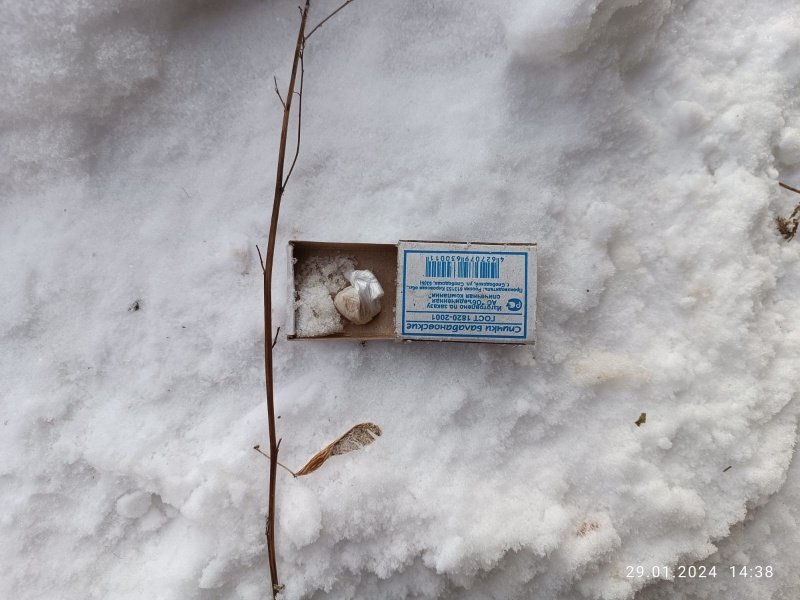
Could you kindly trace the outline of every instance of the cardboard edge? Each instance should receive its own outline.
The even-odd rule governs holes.
[[[448,244],[483,245],[486,246],[513,246],[536,247],[538,243],[532,242],[491,242],[469,241],[471,242],[455,241],[429,240],[399,240],[398,246],[403,243],[418,243],[433,244],[437,243]]]
[[[529,277],[532,277],[534,283],[533,288],[533,292],[532,315],[529,333],[531,341],[526,344],[535,350],[537,346],[538,332],[538,296],[539,292],[538,269],[538,263],[539,259],[538,252],[538,247],[532,243],[532,255],[533,259],[529,267]]]
[[[287,309],[287,326],[286,339],[294,339],[296,334],[295,327],[295,305],[296,299],[295,295],[294,270],[294,242],[289,240],[287,250],[288,263],[287,268],[287,279],[288,287],[287,292],[288,296]]]
[[[396,284],[394,314],[394,326],[395,339],[399,341],[408,341],[402,335],[401,331],[403,316],[403,307],[401,304],[403,297],[403,292],[404,282],[400,281],[403,273],[403,268],[402,264],[403,256],[403,246],[404,240],[400,240],[397,244],[397,259],[395,280]]]

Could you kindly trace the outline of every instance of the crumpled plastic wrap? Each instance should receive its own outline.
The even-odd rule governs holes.
[[[337,294],[334,300],[335,306],[342,316],[356,324],[365,324],[372,320],[381,310],[380,298],[384,295],[383,288],[375,275],[370,270],[353,270],[345,272],[345,277],[350,281],[351,285],[346,287]]]

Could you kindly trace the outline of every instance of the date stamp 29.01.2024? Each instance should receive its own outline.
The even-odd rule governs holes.
[[[631,578],[664,579],[668,580],[683,579],[700,579],[724,577],[743,579],[750,579],[771,578],[774,574],[774,569],[772,565],[735,565],[725,566],[700,564],[698,565],[678,565],[674,566],[660,565],[647,567],[640,565],[629,565],[625,567],[625,578]]]

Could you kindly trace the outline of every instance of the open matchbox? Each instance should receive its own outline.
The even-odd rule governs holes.
[[[537,244],[511,243],[471,243],[428,241],[401,241],[396,244],[346,243],[303,241],[289,241],[288,248],[290,306],[294,308],[297,295],[296,273],[303,262],[313,257],[325,258],[348,257],[355,260],[357,268],[372,270],[384,289],[381,312],[368,324],[360,325],[346,321],[342,332],[316,337],[296,336],[296,310],[290,310],[287,339],[346,340],[410,340],[520,344],[535,344],[537,272]]]

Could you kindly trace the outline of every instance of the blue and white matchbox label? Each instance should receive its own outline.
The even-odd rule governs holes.
[[[405,339],[450,340],[534,344],[536,296],[536,245],[480,244],[400,241],[399,246],[397,321],[398,337]]]

